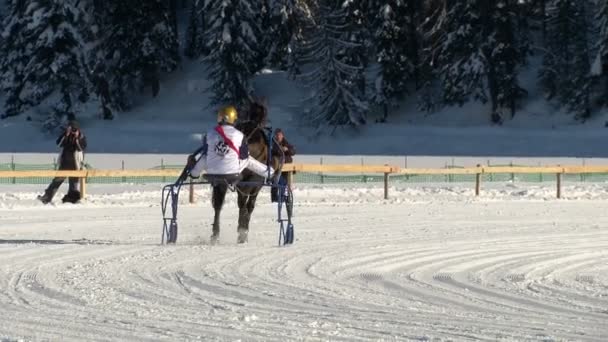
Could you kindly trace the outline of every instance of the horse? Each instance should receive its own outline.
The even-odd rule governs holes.
[[[269,151],[268,138],[266,133],[267,107],[261,100],[255,100],[251,102],[246,110],[246,119],[237,121],[234,127],[243,133],[247,142],[250,156],[267,165]],[[257,197],[263,186],[264,178],[246,169],[241,174],[241,178],[236,184],[235,189],[237,190],[239,214],[237,231],[238,233],[237,244],[248,242],[249,223],[256,204]],[[214,209],[214,219],[212,229],[211,243],[215,243],[219,239],[220,227],[220,214],[224,203],[225,197],[230,185],[225,182],[220,182],[211,185],[213,189],[212,198],[212,205]],[[274,170],[278,170],[274,174],[280,174],[279,168],[280,164],[279,158],[273,156],[271,163]]]

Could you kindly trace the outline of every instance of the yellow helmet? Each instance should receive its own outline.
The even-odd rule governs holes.
[[[228,106],[222,107],[218,112],[217,122],[220,123],[234,124],[237,120],[238,118],[238,114],[237,110],[234,106],[230,105]]]

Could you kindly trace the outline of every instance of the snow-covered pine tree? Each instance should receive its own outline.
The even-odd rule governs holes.
[[[201,15],[201,7],[198,0],[190,0],[189,18],[189,22],[186,34],[186,39],[184,51],[184,55],[192,59],[200,57],[202,54],[202,39],[201,35],[203,30],[202,25],[204,24],[200,21],[205,17]]]
[[[287,63],[286,68],[288,76],[291,80],[297,80],[302,71],[302,66],[307,65],[314,62],[306,52],[308,41],[314,36],[314,32],[318,29],[317,19],[319,11],[319,5],[317,0],[298,0],[302,11],[302,16],[298,17],[303,20],[297,24],[301,25],[298,33],[293,34],[291,40],[288,45]]]
[[[583,1],[559,0],[554,0],[549,7],[547,13],[547,29],[546,50],[541,68],[539,73],[540,81],[548,99],[554,98],[575,114],[576,118],[584,120],[590,116],[591,110],[590,94],[592,90],[592,84],[590,54],[589,23],[586,11],[587,4]]]
[[[514,16],[513,25],[515,27],[514,31],[514,35],[517,45],[517,49],[520,50],[519,55],[525,58],[521,61],[524,65],[528,63],[527,57],[533,54],[531,46],[534,41],[533,34],[536,29],[536,25],[534,15],[535,8],[534,3],[530,1],[526,2],[526,1],[511,0],[509,8],[513,9],[514,14],[509,16]]]
[[[143,86],[152,86],[152,96],[158,95],[160,82],[160,73],[174,71],[180,62],[179,43],[177,34],[174,30],[175,23],[172,19],[172,15],[173,9],[168,5],[166,0],[141,0],[143,1],[140,7],[142,24],[138,33],[141,34],[141,59]]]
[[[0,86],[3,92],[7,93],[8,97],[5,104],[5,113],[0,113],[0,118],[17,115],[27,103],[19,98],[20,89],[16,87],[16,84],[22,84],[23,76],[23,70],[28,61],[27,57],[24,53],[25,46],[19,44],[17,37],[20,31],[25,27],[26,23],[24,16],[26,10],[27,0],[9,0],[7,3],[7,10],[9,13],[3,21],[2,30],[0,41],[1,54],[0,61]]]
[[[132,92],[137,86],[140,73],[137,67],[138,51],[135,47],[139,45],[136,39],[136,11],[128,1],[120,2],[99,1],[95,2],[95,23],[99,27],[97,39],[98,42],[91,60],[95,74],[95,84],[107,84],[109,106],[118,111],[129,109],[132,104]]]
[[[299,63],[299,58],[296,49],[299,41],[303,40],[303,31],[311,19],[310,9],[304,0],[269,0],[268,4],[269,8],[269,26],[265,33],[268,42],[267,47],[266,65],[272,67],[277,67],[281,69],[285,69],[290,65],[294,66]]]
[[[418,86],[419,90],[418,99],[418,109],[427,112],[432,112],[443,105],[443,100],[441,97],[441,83],[436,71],[437,67],[437,57],[435,53],[443,39],[442,25],[440,21],[446,17],[447,6],[443,0],[427,1],[419,7],[423,19],[417,27],[418,35],[420,38],[420,61],[418,71]]]
[[[547,26],[546,28],[547,6],[553,0],[526,0],[524,1],[517,1],[518,9],[522,10],[521,15],[526,17],[530,26],[530,29],[540,32],[542,41],[540,42],[544,42],[546,38]]]
[[[343,125],[358,125],[365,124],[368,104],[357,83],[353,82],[362,72],[363,67],[350,65],[346,62],[351,50],[361,48],[358,44],[345,40],[344,37],[349,37],[344,30],[349,28],[344,10],[341,6],[327,7],[321,6],[317,18],[318,29],[313,32],[306,49],[307,56],[304,58],[315,62],[315,68],[310,72],[304,73],[299,77],[310,87],[312,94],[310,100],[313,105],[306,113],[305,118],[309,124],[320,128],[326,125],[338,126]]]
[[[3,61],[7,56],[9,52],[8,48],[4,44],[4,38],[3,34],[5,25],[8,23],[9,9],[12,8],[12,4],[13,0],[6,0],[2,1],[0,0],[0,68],[2,67]],[[0,80],[0,90],[2,83]],[[1,68],[0,71],[1,73]]]
[[[351,82],[357,85],[353,92],[353,96],[362,100],[368,97],[367,92],[367,84],[365,71],[369,64],[373,44],[371,31],[369,29],[367,12],[369,12],[369,0],[341,0],[341,7],[345,14],[344,28],[340,29],[342,33],[341,39],[352,44],[346,48],[338,50],[338,55],[341,55],[340,59],[346,64],[357,68],[358,72],[353,72],[349,77]],[[327,3],[334,3],[335,1],[330,1]]]
[[[76,101],[85,102],[88,96],[87,72],[84,53],[86,46],[79,29],[86,26],[80,22],[85,16],[72,0],[38,0],[28,1],[16,0],[13,4],[11,14],[3,31],[4,47],[9,51],[0,68],[3,89],[8,95],[5,107],[6,111],[5,116],[14,116],[54,95],[58,96],[57,108],[61,114],[72,114]]]
[[[97,19],[100,30],[93,63],[97,74],[108,82],[110,93],[110,101],[113,107],[118,110],[124,110],[130,108],[132,104],[132,96],[135,90],[142,90],[146,87],[151,87],[153,97],[158,94],[160,87],[160,72],[170,72],[175,70],[180,61],[178,40],[170,16],[170,9],[167,2],[163,0],[124,0],[122,1],[97,1]]]
[[[597,54],[594,61],[592,69],[592,75],[599,78],[601,81],[603,90],[600,102],[604,105],[608,104],[608,0],[599,0],[598,3],[599,7],[596,16],[596,21],[598,28],[599,36],[598,34],[596,46]]]
[[[12,5],[12,1],[14,0],[7,0],[3,1],[0,1],[0,32],[2,32],[2,28],[4,27],[4,21],[8,14],[8,10]],[[0,34],[0,40],[2,39]]]
[[[262,67],[259,63],[261,54],[260,45],[261,41],[259,24],[255,7],[258,3],[254,0],[209,0],[205,7],[211,21],[204,35],[204,40],[209,53],[204,59],[212,84],[206,91],[211,93],[211,100],[210,105],[227,104],[234,104],[240,107],[246,104],[249,100],[253,91],[251,80],[254,74]]]
[[[481,23],[480,14],[475,0],[452,0],[446,2],[443,14],[438,18],[430,34],[435,35],[432,43],[435,47],[431,54],[435,59],[431,62],[435,67],[435,72],[442,85],[442,97],[444,104],[451,105],[457,104],[462,105],[472,97],[485,102],[487,98],[484,85],[485,63],[481,48],[482,43],[480,33]]]
[[[491,116],[493,122],[501,122],[500,112],[502,108],[510,108],[512,116],[515,112],[517,101],[525,92],[517,83],[517,69],[525,58],[515,39],[513,26],[514,16],[513,7],[517,3],[513,0],[452,0],[446,2],[444,9],[437,18],[431,31],[427,33],[432,39],[430,52],[434,72],[441,85],[443,103],[447,105],[462,105],[469,100],[477,100],[485,103],[491,100],[492,108]]]
[[[383,122],[387,119],[389,107],[393,105],[395,100],[400,99],[407,93],[408,84],[414,79],[418,61],[418,45],[416,36],[415,25],[412,21],[414,17],[412,13],[415,0],[389,0],[380,2],[374,9],[377,16],[374,21],[375,25],[374,37],[376,54],[376,60],[380,67],[375,83],[375,93],[373,99],[374,103],[383,107],[384,113]]]
[[[176,35],[179,31],[178,22],[178,0],[165,0],[168,1],[168,18],[170,25],[172,33],[173,31]]]
[[[497,0],[488,8],[489,12],[487,18],[488,33],[492,32],[493,37],[484,43],[484,52],[488,61],[487,66],[487,76],[488,88],[491,101],[494,122],[500,120],[498,111],[500,107],[510,110],[511,117],[515,116],[519,100],[528,93],[519,85],[517,78],[518,67],[525,63],[527,50],[526,43],[519,43],[527,38],[522,33],[520,41],[516,35],[518,28],[518,18],[517,14],[518,0]]]

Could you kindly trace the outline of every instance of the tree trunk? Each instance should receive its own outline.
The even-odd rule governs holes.
[[[542,22],[542,32],[543,42],[546,42],[546,31],[547,33],[546,24],[546,5],[545,0],[540,0],[540,6]]]
[[[178,8],[177,4],[177,0],[170,0],[169,3],[169,8],[170,14],[169,12],[171,24],[173,30],[176,37],[179,37],[178,25],[177,14],[177,8]]]
[[[414,66],[413,74],[415,89],[419,89],[420,85],[420,73],[419,68],[420,60],[418,32],[419,32],[417,19],[418,9],[419,9],[417,0],[413,0],[408,2],[409,18],[410,16],[409,31],[410,35],[409,40],[411,48],[410,57]]]
[[[388,104],[385,103],[383,106],[383,117],[382,122],[385,123],[387,122],[388,114]]]

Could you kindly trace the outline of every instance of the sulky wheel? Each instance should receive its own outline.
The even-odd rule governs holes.
[[[178,226],[176,221],[174,220],[172,220],[170,224],[168,237],[167,239],[167,243],[176,243],[178,231]]]

